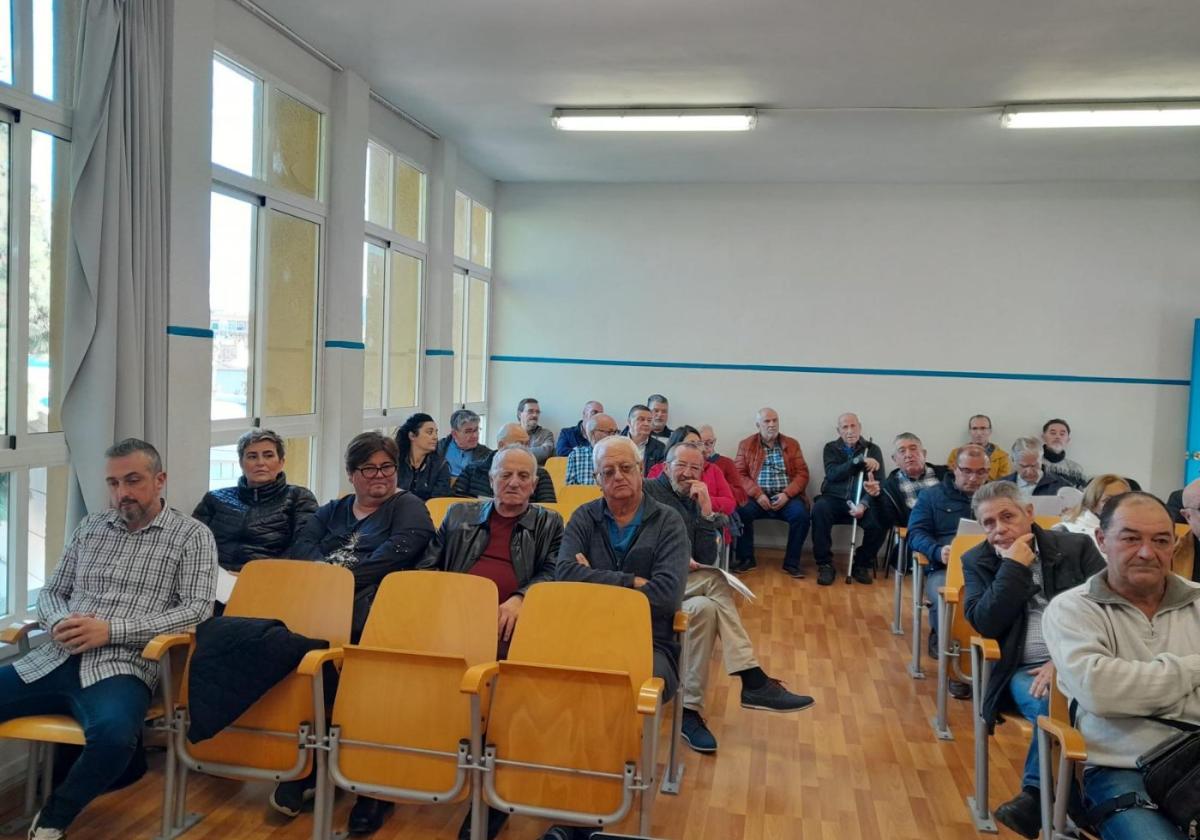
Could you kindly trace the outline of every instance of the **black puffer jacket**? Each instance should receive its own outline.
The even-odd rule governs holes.
[[[253,559],[286,557],[287,550],[319,505],[314,496],[307,488],[288,484],[283,472],[270,484],[255,488],[248,487],[243,476],[237,486],[207,492],[193,512],[193,517],[207,525],[213,533],[217,544],[220,567],[236,572]]]

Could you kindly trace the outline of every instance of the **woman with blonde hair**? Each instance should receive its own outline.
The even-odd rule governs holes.
[[[1102,474],[1091,479],[1084,490],[1080,503],[1064,512],[1061,522],[1054,526],[1055,529],[1084,534],[1094,537],[1095,531],[1099,526],[1099,515],[1105,503],[1114,496],[1128,492],[1132,489],[1127,480],[1121,476],[1113,474]]]

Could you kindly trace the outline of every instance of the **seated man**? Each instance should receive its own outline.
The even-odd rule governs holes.
[[[954,472],[947,475],[941,483],[921,491],[909,517],[908,545],[910,550],[922,553],[929,560],[925,581],[925,597],[931,605],[929,614],[930,632],[927,651],[931,658],[938,659],[937,616],[938,589],[944,585],[951,544],[958,530],[960,519],[972,519],[971,497],[986,482],[988,473],[988,456],[982,447],[970,443],[960,449]],[[951,679],[949,690],[951,695],[959,699],[970,697],[970,685]]]
[[[971,499],[975,518],[986,532],[986,541],[964,553],[965,617],[980,634],[998,641],[1002,657],[992,668],[986,696],[982,698],[982,713],[989,727],[994,725],[1002,711],[1012,708],[1036,726],[1037,716],[1049,714],[1049,694],[1055,671],[1040,629],[1046,605],[1063,592],[1081,584],[1105,565],[1090,536],[1042,529],[1034,523],[1034,510],[1012,483],[1003,481],[984,485]],[[1037,838],[1041,827],[1037,735],[1031,739],[1022,776],[1022,787],[1017,796],[995,809],[995,820],[1027,838]]]
[[[717,439],[713,428],[709,425],[701,425],[698,430],[706,459],[720,470],[730,487],[736,504],[739,507],[749,501],[738,473],[735,461],[727,456],[719,454],[716,450]]]
[[[988,454],[990,459],[989,470],[989,480],[998,480],[1012,471],[1008,454],[1000,447],[991,442],[992,430],[992,424],[990,418],[986,415],[978,414],[970,417],[968,423],[969,443],[982,446]],[[950,451],[946,463],[951,469],[956,462],[959,446]]]
[[[485,460],[468,465],[464,470],[454,486],[454,496],[481,498],[491,497],[493,492],[492,471],[493,463],[498,450],[511,446],[527,447],[530,439],[525,428],[519,423],[509,423],[501,427],[497,437],[497,451],[492,451]],[[552,479],[547,471],[541,466],[536,466],[536,485],[533,495],[533,501],[539,503],[553,502],[557,501]]]
[[[652,394],[647,399],[646,404],[651,413],[651,436],[666,446],[673,431],[668,425],[669,413],[669,403],[666,397],[661,394]]]
[[[1056,418],[1046,422],[1043,427],[1043,457],[1045,471],[1056,475],[1069,485],[1081,489],[1086,486],[1088,478],[1078,463],[1066,457],[1066,450],[1070,441],[1071,429],[1065,420]]]
[[[565,484],[592,485],[596,484],[593,460],[593,447],[601,441],[618,433],[617,424],[611,416],[601,413],[590,416],[585,425],[588,442],[574,448],[568,457],[565,474]]]
[[[907,527],[911,511],[921,491],[940,483],[948,473],[945,467],[928,464],[926,451],[919,437],[912,433],[904,432],[894,438],[891,460],[897,466],[882,482],[870,474],[864,484],[867,504],[880,527],[885,530],[894,527]]]
[[[779,432],[779,418],[774,409],[763,407],[756,415],[757,433],[739,442],[735,461],[741,485],[749,500],[736,511],[743,524],[743,530],[736,544],[737,565],[731,570],[740,573],[755,569],[753,521],[765,518],[785,520],[788,524],[788,535],[782,569],[793,578],[804,578],[800,563],[801,552],[809,529],[809,515],[806,492],[809,473],[798,441]]]
[[[558,513],[529,503],[541,470],[530,450],[521,445],[501,445],[489,463],[492,501],[457,504],[450,508],[418,567],[477,575],[491,579],[497,586],[499,599],[498,658],[505,656],[519,616],[525,592],[535,583],[552,580],[563,533],[563,522]],[[506,812],[488,808],[488,838],[495,838],[508,816]],[[469,812],[459,831],[459,838],[469,838],[470,818]]]
[[[468,464],[485,460],[493,451],[479,442],[480,430],[480,418],[476,413],[468,409],[459,409],[452,413],[450,420],[451,430],[449,434],[438,442],[437,453],[443,457],[448,464],[452,485]]]
[[[637,589],[645,595],[650,604],[654,651],[654,675],[665,680],[664,702],[672,698],[678,685],[678,647],[674,640],[673,619],[681,604],[691,551],[687,531],[678,514],[643,493],[643,469],[636,446],[629,438],[613,435],[594,444],[595,474],[604,497],[578,507],[567,525],[556,564],[555,577],[559,580],[591,582]]]
[[[555,436],[550,430],[540,426],[540,404],[536,399],[526,397],[519,402],[517,415],[518,420],[526,432],[529,438],[529,448],[541,466],[549,457],[555,454]]]
[[[1000,480],[1015,483],[1023,498],[1027,500],[1033,496],[1056,496],[1060,489],[1071,486],[1058,475],[1044,469],[1043,454],[1043,447],[1036,438],[1022,437],[1016,440],[1012,447],[1012,457],[1017,471],[1004,476]]]
[[[627,418],[628,424],[622,434],[634,442],[647,474],[654,467],[665,460],[666,450],[665,444],[651,435],[652,414],[646,405],[636,404],[630,408]]]
[[[161,495],[167,478],[158,452],[150,443],[129,438],[106,450],[106,477],[112,509],[87,516],[75,531],[59,563],[38,596],[38,622],[51,639],[12,664],[0,666],[0,721],[36,714],[60,714],[75,717],[84,730],[85,746],[63,781],[55,787],[28,832],[36,840],[61,840],[78,813],[122,775],[134,754],[158,674],[157,664],[141,658],[143,647],[158,634],[183,632],[207,618],[212,610],[217,569],[217,549],[212,535],[204,525],[165,505]]]
[[[1200,582],[1200,479],[1196,479],[1180,491],[1180,514],[1189,526],[1189,532],[1178,540],[1173,556],[1172,569],[1175,573],[1195,582]]]
[[[831,586],[836,576],[833,564],[832,529],[835,524],[849,524],[857,518],[864,535],[861,547],[855,554],[852,578],[860,584],[873,584],[872,570],[875,557],[884,539],[884,532],[875,517],[867,516],[866,494],[856,503],[854,497],[858,473],[863,472],[870,478],[880,470],[883,457],[878,445],[862,440],[860,419],[854,413],[844,413],[838,417],[835,427],[839,437],[825,444],[823,454],[825,475],[821,487],[821,492],[814,502],[811,513],[813,552],[818,568],[818,585]]]
[[[688,534],[691,554],[682,607],[689,616],[687,635],[689,654],[688,670],[682,675],[684,714],[682,724],[682,737],[696,752],[709,753],[717,750],[716,739],[706,725],[702,715],[712,653],[717,637],[721,638],[724,665],[727,673],[742,679],[741,705],[746,708],[787,712],[800,710],[812,705],[812,698],[791,693],[778,681],[767,676],[760,667],[734,601],[734,593],[723,575],[715,568],[717,529],[708,487],[702,479],[705,460],[700,445],[680,442],[669,450],[664,473],[644,485],[646,495],[673,509],[681,516]]]
[[[1058,685],[1075,707],[1075,724],[1087,743],[1087,763],[1083,776],[1083,797],[1089,821],[1105,840],[1181,840],[1183,834],[1150,804],[1136,760],[1179,732],[1154,718],[1200,724],[1200,588],[1169,571],[1174,542],[1173,523],[1163,503],[1147,493],[1131,492],[1114,497],[1103,507],[1097,541],[1107,567],[1085,583],[1052,600],[1046,610],[1041,628],[1057,673]]]
[[[568,457],[573,449],[589,442],[585,429],[585,424],[590,417],[604,412],[604,408],[599,401],[588,401],[583,408],[581,419],[575,426],[561,428],[556,444],[555,451],[558,456]]]

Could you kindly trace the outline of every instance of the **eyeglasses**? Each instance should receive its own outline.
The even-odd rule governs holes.
[[[365,478],[372,479],[380,477],[390,477],[395,475],[397,471],[397,464],[388,462],[380,465],[375,465],[369,464],[358,467],[356,471],[360,473]]]
[[[623,464],[612,466],[605,466],[602,470],[598,472],[599,476],[607,480],[613,478],[618,472],[624,476],[630,476],[639,471],[639,465],[632,463],[621,463]]]
[[[698,442],[705,447],[710,447],[715,446],[716,440],[714,439],[702,439]]]

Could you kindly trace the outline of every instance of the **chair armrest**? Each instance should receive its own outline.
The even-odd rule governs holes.
[[[343,657],[343,649],[339,647],[320,650],[312,650],[306,653],[297,668],[297,674],[304,676],[316,676],[323,665],[327,662],[341,661]]]
[[[14,645],[18,645],[29,636],[29,634],[39,626],[37,621],[29,621],[22,624],[14,624],[7,627],[0,631],[0,643]]]
[[[499,666],[498,662],[490,662],[470,667],[464,674],[460,687],[461,692],[469,694],[481,694],[484,686],[498,674]]]
[[[972,646],[980,648],[984,659],[990,661],[998,661],[1001,657],[1001,652],[998,643],[993,639],[983,637],[976,635],[972,635],[970,642]]]
[[[1058,742],[1066,758],[1073,761],[1085,761],[1087,757],[1086,743],[1080,732],[1068,724],[1045,715],[1039,715],[1037,721],[1038,727],[1046,732]]]
[[[962,587],[957,587],[943,586],[938,588],[939,593],[947,603],[958,604],[961,598]]]
[[[921,552],[917,551],[913,551],[913,555],[918,565],[925,566],[929,566],[929,561],[928,557]]]
[[[897,526],[897,532],[902,539],[907,537],[908,530],[907,526]]]
[[[637,713],[644,715],[652,715],[657,712],[665,686],[663,678],[653,677],[646,680],[640,688],[637,703]]]
[[[681,609],[675,612],[673,623],[673,629],[675,633],[683,633],[687,630],[689,622],[689,617],[687,613]]]
[[[163,634],[156,637],[147,644],[142,653],[143,657],[150,660],[158,661],[172,649],[181,645],[187,645],[191,643],[192,633],[178,633],[176,634]]]

